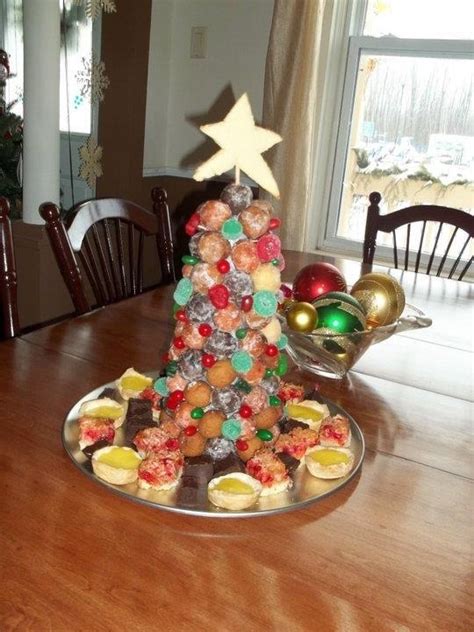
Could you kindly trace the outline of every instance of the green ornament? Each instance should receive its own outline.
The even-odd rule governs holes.
[[[221,431],[224,438],[234,441],[240,437],[242,430],[240,421],[234,418],[229,418],[223,422]]]
[[[181,260],[183,264],[191,265],[193,266],[197,264],[200,260],[198,257],[190,255],[184,255]]]
[[[265,317],[269,317],[276,313],[278,303],[274,293],[268,290],[261,290],[256,292],[253,296],[253,308],[256,313],[260,316]]]
[[[166,396],[169,394],[169,390],[167,384],[166,378],[164,377],[160,377],[155,381],[153,386],[155,391],[160,395],[162,396]]]
[[[279,339],[276,344],[276,345],[279,350],[283,350],[286,347],[288,343],[288,339],[287,335],[282,333]]]
[[[365,330],[366,326],[366,319],[364,311],[361,305],[355,298],[348,294],[341,292],[330,292],[325,294],[313,301],[313,305],[317,312],[318,317],[316,333],[321,328],[335,333],[344,334]]]
[[[242,340],[247,334],[247,332],[248,330],[244,328],[241,328],[236,330],[235,334],[237,338],[237,339]]]
[[[222,234],[226,239],[234,241],[238,239],[242,236],[243,232],[243,228],[241,224],[236,217],[232,217],[225,221],[222,226],[221,231]]]
[[[265,378],[269,378],[273,376],[274,375],[274,371],[271,369],[266,367],[264,375]]]
[[[193,288],[191,280],[187,278],[182,278],[178,283],[174,292],[173,297],[176,303],[177,303],[181,306],[185,305],[189,300],[193,292]]]
[[[239,390],[247,394],[252,390],[252,387],[244,379],[240,378],[235,382],[235,387]]]
[[[278,360],[278,364],[275,370],[275,374],[281,377],[281,376],[285,375],[288,369],[288,359],[286,355],[281,353]]]
[[[263,441],[270,441],[274,438],[272,432],[266,429],[261,429],[256,432],[256,436],[262,440]]]
[[[167,376],[170,377],[175,375],[178,369],[178,366],[177,361],[173,360],[166,365],[165,370]]]
[[[197,420],[202,419],[202,418],[204,415],[204,411],[202,407],[195,407],[191,412],[191,418],[195,420]]]
[[[274,395],[270,395],[269,400],[270,407],[271,406],[276,406],[274,407],[281,405],[282,402],[281,401],[279,397]]]
[[[253,364],[253,360],[250,354],[246,351],[237,351],[232,355],[231,362],[232,366],[237,373],[246,373],[251,370]]]

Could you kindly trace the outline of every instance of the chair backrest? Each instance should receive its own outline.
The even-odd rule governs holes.
[[[20,332],[17,304],[17,283],[16,266],[9,213],[10,207],[8,200],[4,197],[0,197],[0,339],[12,338]]]
[[[171,231],[163,232],[169,224],[169,211],[166,200],[166,193],[162,191],[154,213],[128,201],[114,198],[95,199],[78,204],[71,211],[71,219],[66,227],[55,204],[45,203],[40,206],[40,214],[46,222],[46,229],[59,267],[71,296],[77,315],[90,310],[76,254],[77,253],[92,290],[97,306],[103,306],[143,292],[143,253],[145,236],[155,235],[159,259],[162,267],[162,283],[170,282],[170,269],[174,273],[173,263],[163,246],[171,240]],[[168,220],[162,218],[167,215]]]
[[[154,187],[151,193],[153,210],[159,221],[159,231],[157,237],[159,255],[160,259],[163,284],[173,283],[177,281],[174,262],[174,242],[172,232],[171,221],[166,191],[161,187]]]
[[[373,264],[378,232],[392,233],[393,247],[393,260],[395,268],[401,267],[406,270],[411,269],[415,271],[439,276],[443,273],[450,278],[463,279],[472,264],[473,257],[469,256],[472,239],[474,235],[474,217],[468,213],[455,208],[431,205],[422,205],[412,206],[383,215],[380,214],[381,194],[373,191],[369,197],[370,203],[368,211],[363,249],[363,263]],[[434,238],[434,243],[425,256],[423,246],[428,222],[433,222],[437,225]],[[405,243],[401,246],[402,256],[399,256],[399,246],[397,242],[397,229],[406,226]],[[418,222],[421,228],[419,236],[414,234],[411,226]],[[415,261],[410,261],[410,248],[413,255]],[[465,252],[469,257],[463,259]],[[447,270],[443,269],[448,261]]]

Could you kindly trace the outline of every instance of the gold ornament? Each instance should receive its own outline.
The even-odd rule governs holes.
[[[302,333],[308,333],[314,330],[317,325],[317,312],[312,304],[305,302],[296,302],[289,307],[286,313],[287,325],[293,330]]]
[[[405,295],[403,289],[396,279],[385,273],[377,273],[364,274],[354,285],[351,291],[351,295],[358,300],[365,310],[367,317],[367,327],[372,328],[390,324],[396,321],[404,310],[405,304]]]

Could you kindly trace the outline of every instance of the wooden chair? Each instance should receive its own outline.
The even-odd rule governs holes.
[[[10,208],[8,200],[4,197],[0,197],[0,339],[7,339],[18,335],[20,330],[18,317],[17,298],[17,285],[16,266],[11,229],[11,225],[9,216]]]
[[[447,261],[450,267],[447,277],[462,280],[472,263],[472,255],[467,262],[462,261],[462,269],[456,273],[458,267],[464,254],[469,246],[474,235],[474,217],[466,212],[448,207],[429,205],[421,205],[413,206],[384,215],[380,215],[380,207],[381,195],[377,192],[372,192],[369,197],[370,203],[368,210],[363,250],[363,262],[369,264],[373,263],[378,232],[393,233],[393,259],[395,268],[399,268],[399,257],[396,230],[406,225],[406,238],[403,250],[403,270],[413,269],[418,272],[440,276]],[[422,255],[427,222],[434,222],[438,225],[433,248],[429,253],[425,266]],[[421,223],[421,234],[416,252],[416,258],[414,263],[410,263],[410,246],[415,250],[410,242],[412,234],[412,224]],[[445,225],[454,226],[446,247],[437,252],[441,234]],[[456,251],[452,247],[456,235],[462,235],[461,247]]]
[[[173,246],[166,192],[156,187],[153,191],[154,214],[129,201],[113,198],[95,199],[78,204],[72,209],[71,218],[66,227],[60,216],[60,211],[56,205],[48,202],[40,205],[40,213],[46,223],[46,230],[60,270],[70,294],[77,315],[85,313],[96,307],[107,305],[143,292],[143,252],[145,236],[155,235],[162,275],[161,282],[165,284],[175,280],[173,257]],[[95,299],[95,305],[89,305],[76,254],[78,254]]]

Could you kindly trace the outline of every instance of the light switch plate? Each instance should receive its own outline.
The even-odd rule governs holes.
[[[207,55],[207,27],[203,26],[195,26],[191,28],[191,35],[190,58],[199,58],[204,59]]]

